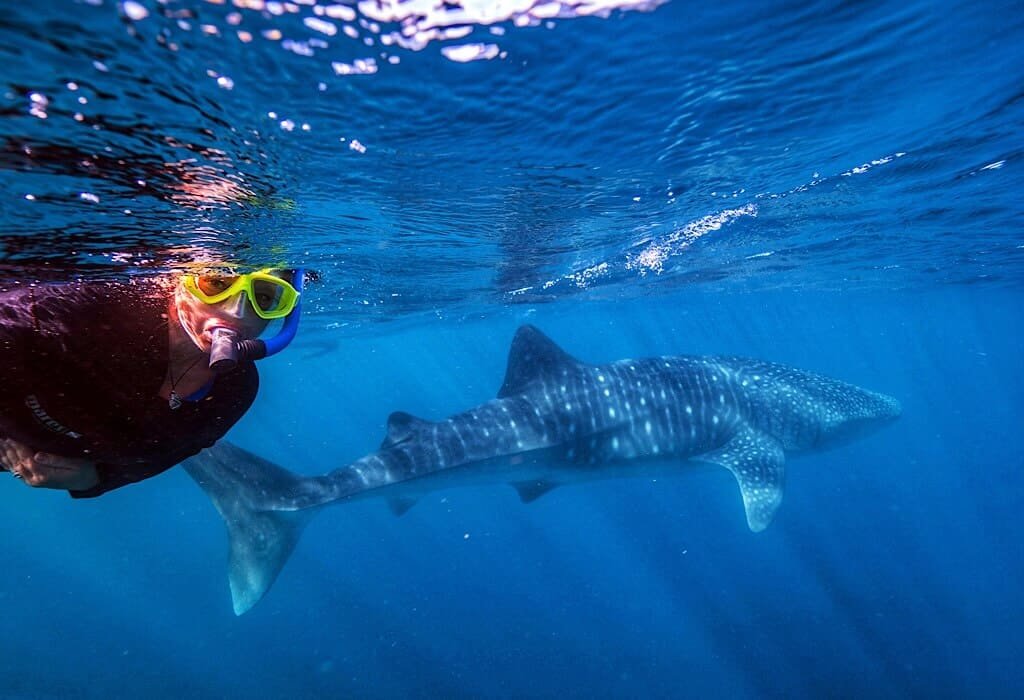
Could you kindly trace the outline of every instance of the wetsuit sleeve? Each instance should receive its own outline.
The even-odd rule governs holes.
[[[30,360],[35,351],[35,344],[38,339],[38,332],[34,325],[30,310],[31,298],[25,291],[0,293],[0,374],[4,382],[4,389],[0,394],[0,438],[11,438],[23,443],[30,443],[36,435],[36,427],[30,413],[25,406],[25,397],[30,391]]]
[[[109,404],[109,398],[102,389],[95,390],[94,374],[88,364],[90,360],[105,366],[110,364],[107,347],[109,316],[123,316],[124,309],[135,307],[133,299],[146,295],[140,286],[112,292],[110,285],[39,285],[0,292],[0,375],[3,379],[3,390],[0,394],[0,437],[13,439],[36,450],[76,458],[87,440],[80,441],[73,428],[51,415],[74,408],[79,398],[70,398],[69,387],[87,387],[83,394]],[[76,413],[87,416],[95,415],[94,406],[85,404]],[[122,337],[135,338],[140,334],[129,330],[121,333]]]
[[[137,466],[127,467],[122,464],[98,463],[96,466],[99,483],[90,489],[78,491],[69,491],[69,495],[73,498],[90,498],[97,497],[115,489],[147,479],[160,474],[202,450],[214,444],[215,440],[208,444],[196,445],[190,445],[188,449],[178,451],[159,459],[153,459]]]
[[[181,436],[176,449],[168,451],[156,457],[134,464],[119,464],[97,463],[99,483],[88,490],[68,491],[71,498],[93,498],[118,488],[150,478],[163,472],[216,443],[247,411],[254,401],[258,391],[258,374],[254,366],[250,365],[236,377],[214,388],[214,400],[202,402],[202,409],[212,418],[206,423],[207,429]],[[215,415],[222,420],[212,420]]]
[[[90,489],[78,491],[69,491],[69,495],[73,498],[90,498],[97,497],[115,489],[147,479],[160,474],[205,448],[213,445],[216,440],[212,440],[207,444],[190,444],[188,447],[138,465],[127,466],[123,464],[98,463],[96,466],[99,483]]]

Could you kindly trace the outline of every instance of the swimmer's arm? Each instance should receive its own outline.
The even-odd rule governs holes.
[[[176,450],[171,453],[151,458],[144,462],[135,462],[128,464],[99,463],[95,465],[96,479],[91,485],[81,488],[69,489],[69,495],[76,499],[98,497],[110,491],[151,478],[169,469],[189,457],[194,455],[200,451],[201,445]]]

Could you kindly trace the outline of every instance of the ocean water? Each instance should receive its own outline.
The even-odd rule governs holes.
[[[736,354],[783,362],[896,396],[905,410],[899,422],[850,445],[789,460],[784,504],[766,532],[749,532],[734,479],[725,470],[681,470],[678,479],[608,481],[561,488],[526,506],[506,485],[439,491],[397,518],[378,500],[333,507],[316,516],[268,596],[242,618],[233,615],[226,583],[226,534],[210,502],[181,469],[87,502],[1,478],[0,697],[1019,697],[1022,685],[1024,449],[1022,164],[1024,16],[1019,3],[833,2],[469,2],[423,3],[0,2],[0,250],[6,285],[174,273],[196,264],[289,265],[312,270],[299,336],[287,351],[260,364],[262,394],[228,438],[297,472],[324,473],[377,449],[391,410],[439,419],[495,396],[515,328],[532,322],[579,359],[595,362],[663,354]]]

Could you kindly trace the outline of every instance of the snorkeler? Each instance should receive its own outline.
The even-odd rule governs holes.
[[[0,368],[4,390],[0,398],[0,467],[31,486],[68,490],[73,498],[91,497],[157,475],[216,442],[245,414],[257,395],[259,380],[254,361],[281,351],[295,337],[304,272],[281,273],[270,269],[238,276],[189,274],[172,281],[163,278],[117,283],[40,284],[0,293]],[[284,319],[280,331],[266,342],[257,338],[274,319]]]

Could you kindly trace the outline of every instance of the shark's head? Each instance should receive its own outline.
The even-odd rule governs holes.
[[[841,408],[839,420],[830,421],[820,434],[818,446],[827,448],[842,446],[876,432],[895,421],[901,416],[902,408],[899,400],[886,395],[857,388],[856,393],[844,397],[844,404]]]

